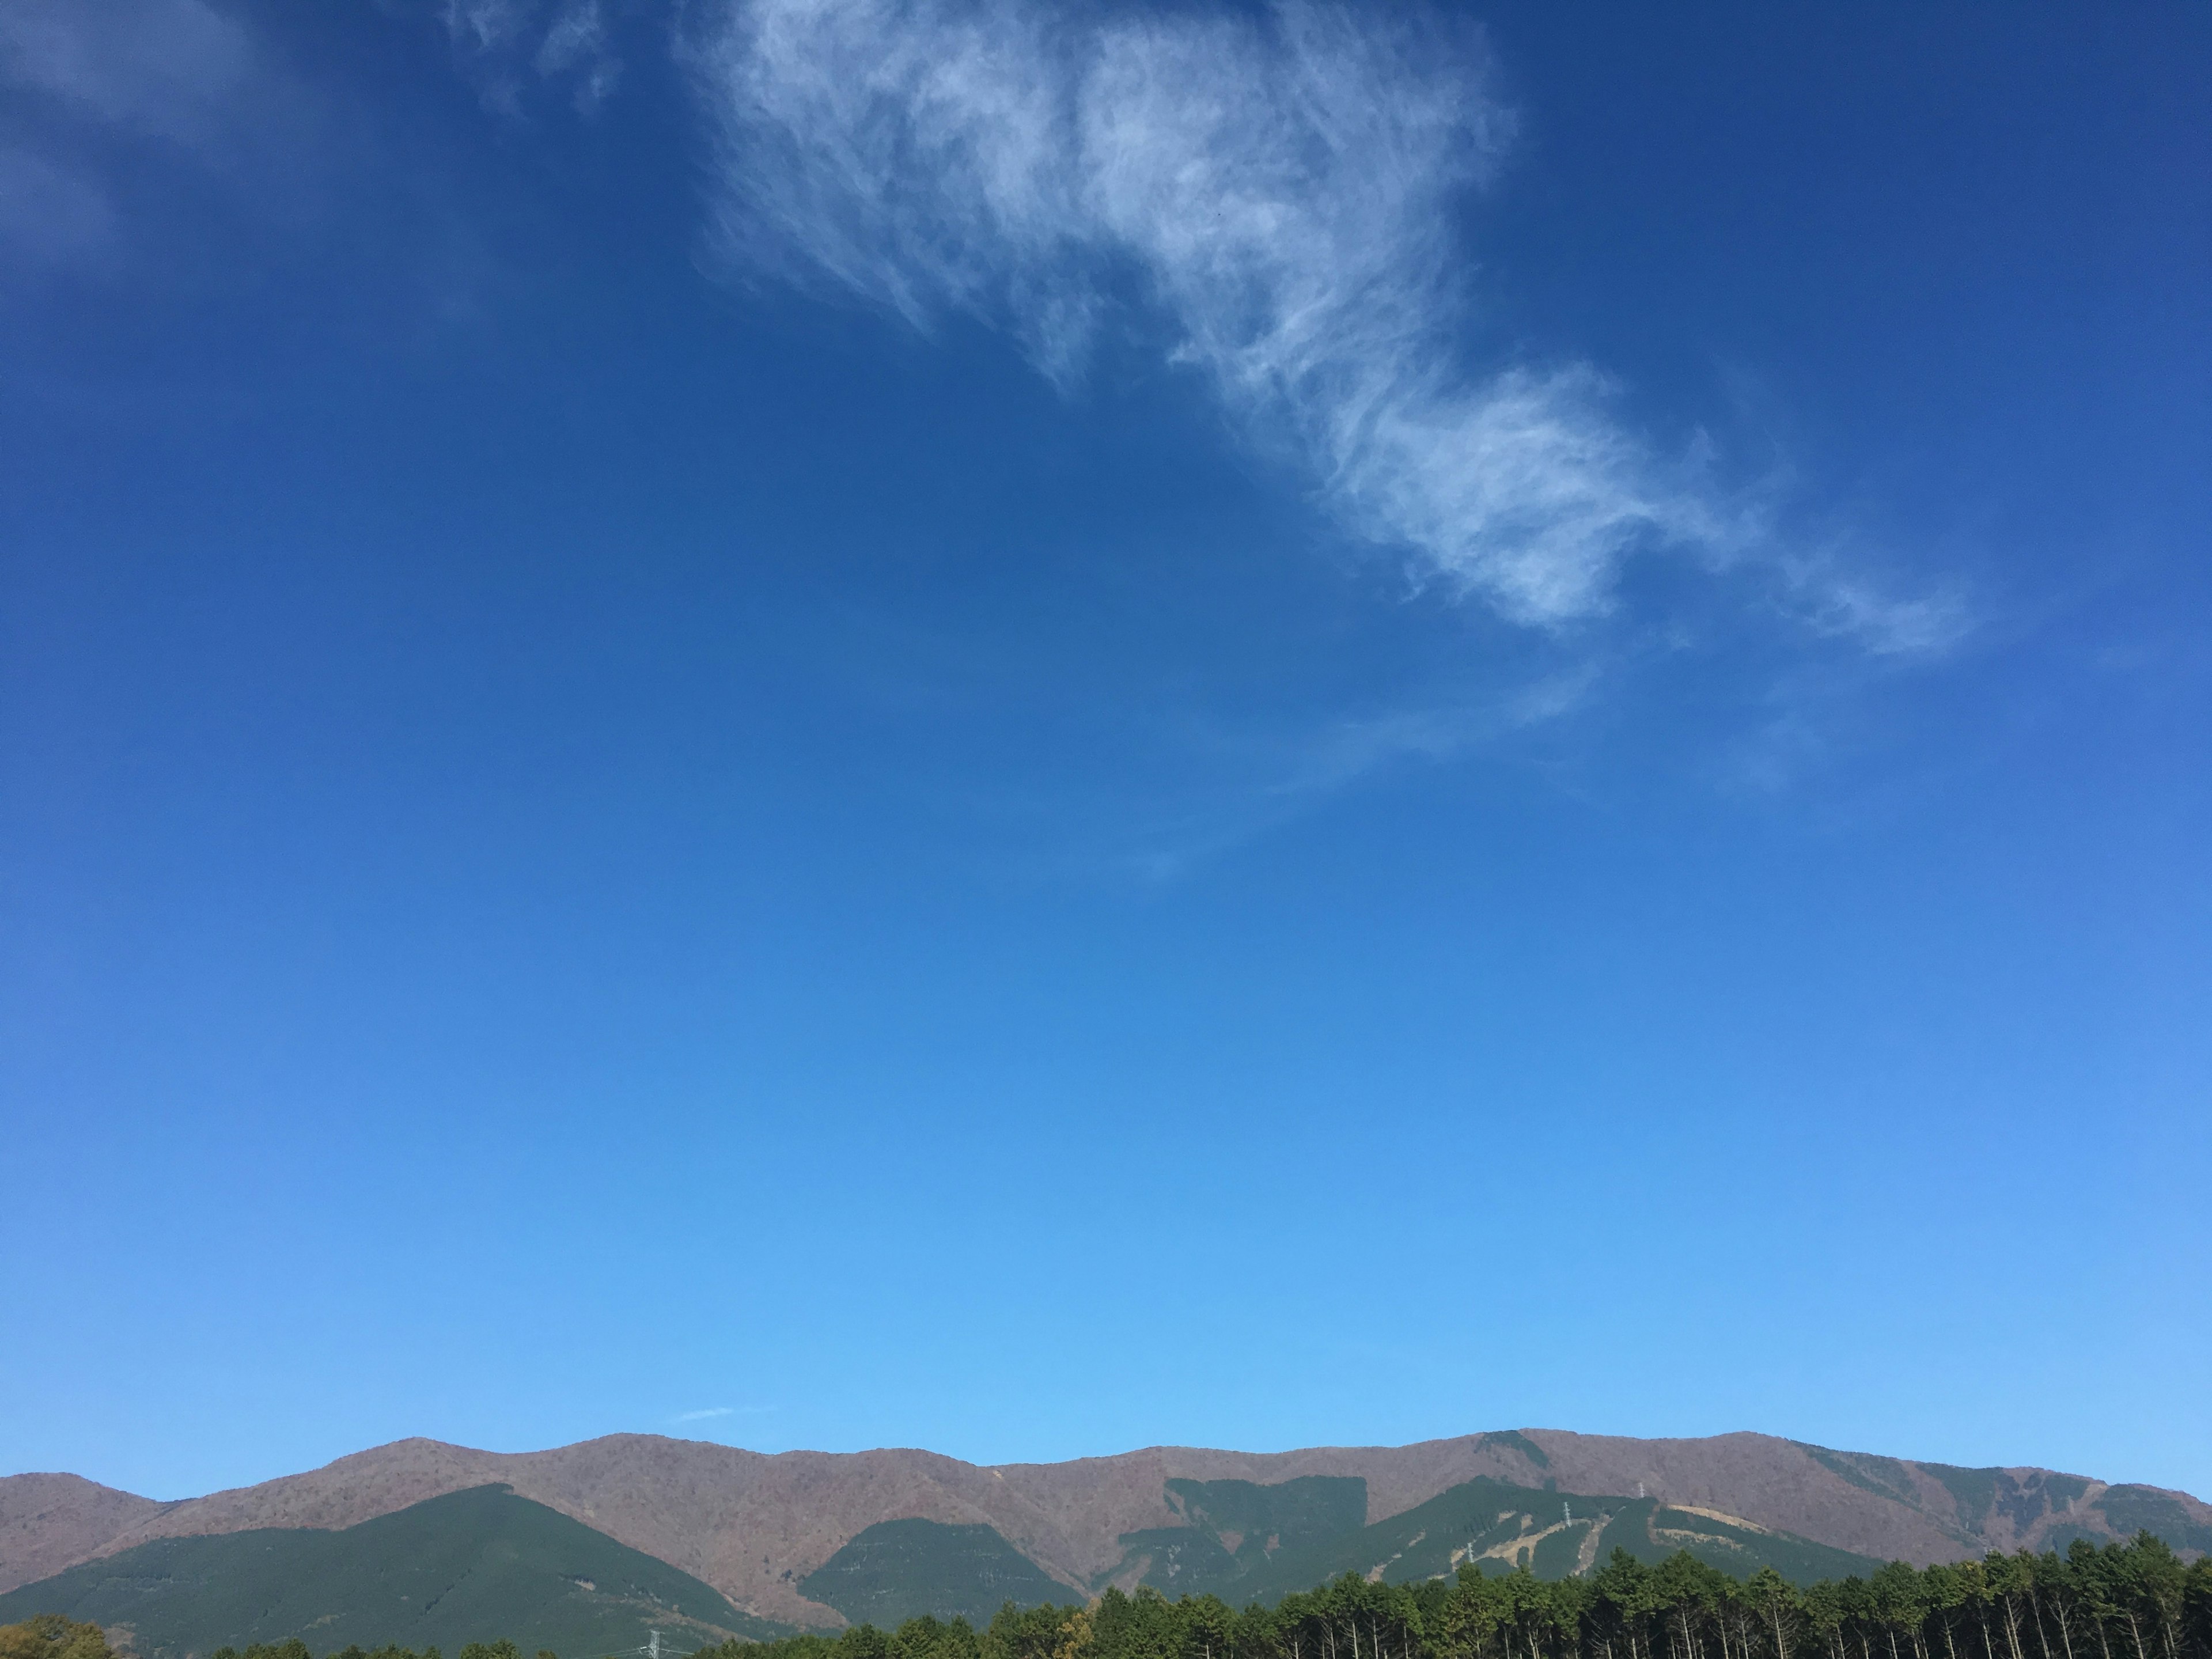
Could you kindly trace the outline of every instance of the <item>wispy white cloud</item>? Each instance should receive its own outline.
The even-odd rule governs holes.
[[[723,1406],[683,1412],[675,1414],[670,1420],[676,1423],[692,1423],[736,1415],[758,1415],[772,1411],[773,1407],[762,1406],[733,1407]]]
[[[1328,792],[1394,763],[1408,759],[1440,761],[1484,744],[1554,721],[1573,712],[1589,698],[1600,677],[1596,666],[1585,663],[1484,697],[1339,720],[1304,736],[1293,754],[1280,763],[1266,793],[1279,801],[1294,803]]]
[[[1911,598],[1894,594],[1844,565],[1827,561],[1809,562],[1785,555],[1779,565],[1801,618],[1818,633],[1848,641],[1880,657],[1916,657],[1938,653],[1958,642],[1972,628],[1972,617],[1963,592],[1950,586]]]
[[[1358,12],[1291,0],[1261,15],[1195,11],[1109,15],[976,0],[735,0],[688,37],[687,56],[717,137],[714,237],[732,268],[866,298],[922,327],[961,313],[1011,329],[1047,375],[1071,380],[1124,295],[1172,329],[1171,356],[1202,378],[1246,441],[1303,471],[1320,503],[1354,537],[1400,551],[1416,582],[1480,599],[1515,622],[1553,629],[1609,610],[1625,560],[1664,548],[1713,567],[1758,565],[1816,627],[1893,649],[1922,648],[1939,634],[1921,611],[1773,554],[1763,510],[1714,486],[1695,454],[1668,456],[1621,421],[1607,378],[1585,363],[1464,366],[1473,310],[1455,206],[1492,173],[1514,131],[1479,34],[1419,11]]]
[[[166,138],[191,141],[204,137],[222,118],[226,104],[253,68],[251,42],[238,23],[199,0],[118,0],[91,6],[70,0],[12,0],[0,10],[0,80],[53,97],[99,120]]]
[[[200,0],[116,0],[94,6],[59,0],[14,0],[0,8],[0,98],[6,99],[14,137],[0,149],[0,246],[15,257],[0,270],[74,271],[114,267],[123,247],[125,216],[112,182],[117,143],[135,155],[155,153],[203,167],[223,156],[248,93],[264,76],[252,41],[236,21]]]
[[[607,15],[598,0],[447,0],[441,14],[454,48],[477,79],[485,102],[507,114],[520,114],[525,70],[539,82],[568,84],[578,109],[588,112],[605,100],[618,82],[623,65],[611,46]]]

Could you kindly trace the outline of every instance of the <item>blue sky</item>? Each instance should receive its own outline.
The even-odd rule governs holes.
[[[1264,1449],[1542,1425],[1654,1436],[1745,1429],[1962,1464],[2035,1463],[2212,1493],[2212,228],[2201,8],[1858,10],[1166,5],[992,9],[953,0],[319,7],[27,0],[0,31],[0,1080],[9,1179],[0,1251],[19,1363],[0,1370],[0,1468],[64,1468],[164,1498],[261,1479],[412,1433],[514,1450],[632,1429],[782,1448],[918,1444],[982,1461],[1053,1459],[1169,1441]]]

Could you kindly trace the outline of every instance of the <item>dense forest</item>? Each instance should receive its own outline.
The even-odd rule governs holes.
[[[888,1632],[861,1625],[833,1638],[811,1635],[712,1650],[711,1659],[2212,1659],[2212,1556],[2185,1566],[2165,1543],[2146,1533],[2125,1544],[2074,1543],[2064,1556],[2020,1554],[1920,1569],[1897,1563],[1873,1573],[1796,1588],[1770,1568],[1740,1579],[1682,1553],[1649,1566],[1617,1550],[1607,1565],[1586,1577],[1540,1580],[1525,1568],[1497,1576],[1463,1567],[1454,1578],[1395,1585],[1348,1575],[1319,1589],[1237,1611],[1212,1595],[1171,1601],[1146,1588],[1130,1596],[1113,1589],[1087,1607],[1006,1607],[979,1632],[963,1620],[911,1620]]]
[[[46,1614],[17,1624],[0,1626],[0,1659],[116,1659],[102,1630],[95,1624],[74,1622],[58,1615]]]
[[[100,1626],[49,1614],[15,1625],[0,1626],[0,1659],[128,1659],[116,1654]],[[282,1643],[250,1644],[242,1653],[231,1646],[216,1649],[207,1659],[314,1659],[307,1643],[294,1638]],[[443,1659],[435,1645],[419,1653],[394,1644],[370,1651],[356,1645],[332,1650],[327,1659]],[[523,1659],[514,1643],[501,1639],[492,1643],[471,1643],[460,1649],[459,1659]],[[727,1644],[750,1654],[762,1651],[758,1644]],[[534,1659],[558,1659],[550,1650],[539,1649]],[[702,1651],[719,1653],[724,1650],[712,1647]]]
[[[1896,1562],[1871,1574],[1796,1587],[1771,1568],[1739,1578],[1681,1553],[1650,1566],[1618,1550],[1607,1565],[1584,1577],[1540,1580],[1525,1567],[1498,1576],[1464,1567],[1454,1577],[1395,1585],[1348,1574],[1323,1588],[1237,1610],[1212,1595],[1170,1600],[1148,1587],[1131,1595],[1113,1589],[1086,1606],[1005,1607],[979,1631],[963,1620],[912,1619],[887,1632],[865,1623],[841,1632],[701,1648],[691,1659],[2212,1659],[2212,1555],[2185,1565],[2165,1543],[2146,1532],[2128,1543],[2073,1542],[2064,1555],[2021,1553],[1919,1569]],[[114,1659],[97,1627],[50,1617],[0,1629],[0,1659]],[[297,1640],[215,1651],[208,1659],[315,1659]],[[439,1650],[349,1646],[324,1659],[441,1659]],[[468,1644],[459,1659],[524,1659],[514,1643]]]

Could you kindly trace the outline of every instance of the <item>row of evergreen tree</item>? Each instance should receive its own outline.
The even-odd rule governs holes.
[[[2065,1553],[1992,1553],[1982,1560],[1917,1569],[1896,1562],[1871,1574],[1796,1587],[1770,1568],[1740,1579],[1681,1552],[1652,1566],[1617,1550],[1606,1567],[1586,1577],[1543,1581],[1523,1567],[1499,1576],[1464,1566],[1454,1578],[1395,1585],[1348,1575],[1316,1590],[1236,1610],[1213,1595],[1170,1601],[1155,1589],[1110,1590],[1086,1606],[1006,1607],[979,1632],[964,1620],[911,1619],[889,1632],[865,1624],[840,1633],[701,1648],[691,1659],[2212,1659],[2212,1555],[2187,1565],[2147,1532],[2125,1543],[2073,1542]],[[115,1659],[99,1627],[49,1616],[0,1630],[0,1659]],[[216,1652],[210,1659],[313,1659],[306,1644],[298,1640]],[[348,1648],[325,1659],[441,1659],[437,1650]],[[522,1659],[511,1641],[466,1645],[459,1659]]]
[[[2212,1556],[2185,1565],[2163,1541],[2146,1533],[2126,1543],[2074,1542],[2064,1554],[2023,1553],[1920,1569],[1897,1562],[1872,1574],[1796,1587],[1769,1568],[1741,1579],[1681,1553],[1652,1565],[1617,1550],[1607,1565],[1589,1576],[1543,1581],[1523,1568],[1499,1576],[1463,1567],[1455,1578],[1407,1584],[1376,1583],[1353,1575],[1268,1607],[1233,1608],[1212,1595],[1171,1601],[1147,1588],[1128,1595],[1115,1589],[1085,1607],[1004,1607],[980,1632],[963,1620],[914,1619],[889,1632],[862,1625],[833,1637],[805,1635],[767,1644],[728,1643],[694,1659],[2212,1659]]]
[[[296,1637],[280,1644],[251,1644],[242,1651],[228,1646],[216,1649],[208,1659],[314,1659],[307,1645]],[[432,1644],[419,1653],[397,1644],[388,1644],[375,1650],[365,1650],[356,1644],[331,1650],[325,1659],[444,1659],[441,1648]],[[465,1644],[459,1650],[459,1659],[522,1659],[521,1651],[515,1643],[504,1638],[488,1643],[477,1642]],[[534,1659],[559,1659],[552,1650],[538,1649]]]
[[[98,1624],[74,1622],[60,1615],[47,1614],[16,1625],[0,1626],[0,1659],[119,1659]],[[242,1653],[230,1645],[216,1649],[208,1659],[314,1659],[306,1642],[295,1637],[281,1643],[250,1644]],[[420,1654],[395,1644],[370,1651],[354,1644],[331,1652],[327,1659],[443,1659],[440,1649],[432,1645]],[[471,1643],[460,1649],[460,1659],[523,1659],[520,1649],[511,1641],[503,1639],[489,1643]],[[540,1649],[534,1659],[558,1659],[551,1650]]]

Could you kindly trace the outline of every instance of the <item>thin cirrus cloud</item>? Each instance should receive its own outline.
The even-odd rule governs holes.
[[[0,9],[0,93],[8,96],[20,131],[13,141],[0,144],[0,248],[31,265],[67,269],[101,264],[112,256],[122,217],[99,161],[102,138],[118,135],[195,153],[216,140],[256,65],[248,37],[236,23],[198,0],[118,0],[96,8],[67,4],[64,0],[15,0]]]
[[[203,138],[222,117],[224,106],[252,69],[252,52],[246,33],[237,23],[199,0],[118,0],[99,8],[70,4],[62,0],[14,0],[0,15],[0,78],[52,97],[98,121],[187,143]]]
[[[737,1415],[754,1415],[764,1413],[774,1408],[763,1406],[735,1407],[722,1406],[687,1411],[674,1414],[670,1420],[677,1424],[693,1423]]]
[[[1513,114],[1494,94],[1480,36],[1413,11],[1368,14],[1290,0],[1268,13],[1074,13],[973,0],[739,0],[692,27],[683,49],[718,147],[713,178],[714,240],[734,269],[873,301],[924,327],[959,313],[1009,329],[1047,376],[1071,380],[1129,286],[1170,325],[1172,360],[1196,373],[1245,441],[1302,471],[1322,507],[1353,538],[1399,551],[1416,582],[1482,600],[1510,621],[1551,630],[1611,610],[1625,561],[1663,549],[1710,568],[1756,568],[1778,603],[1814,628],[1880,653],[1922,653],[1948,642],[1958,623],[1948,602],[1888,598],[1834,557],[1778,549],[1760,508],[1712,486],[1692,458],[1668,458],[1616,416],[1606,377],[1582,362],[1469,373],[1457,367],[1471,310],[1455,242],[1454,204],[1492,176],[1513,134]]]
[[[441,15],[456,52],[478,76],[479,89],[487,105],[511,116],[521,114],[524,83],[511,64],[519,53],[537,82],[569,84],[576,107],[586,113],[596,108],[616,88],[623,66],[611,47],[607,18],[597,0],[446,0]]]

